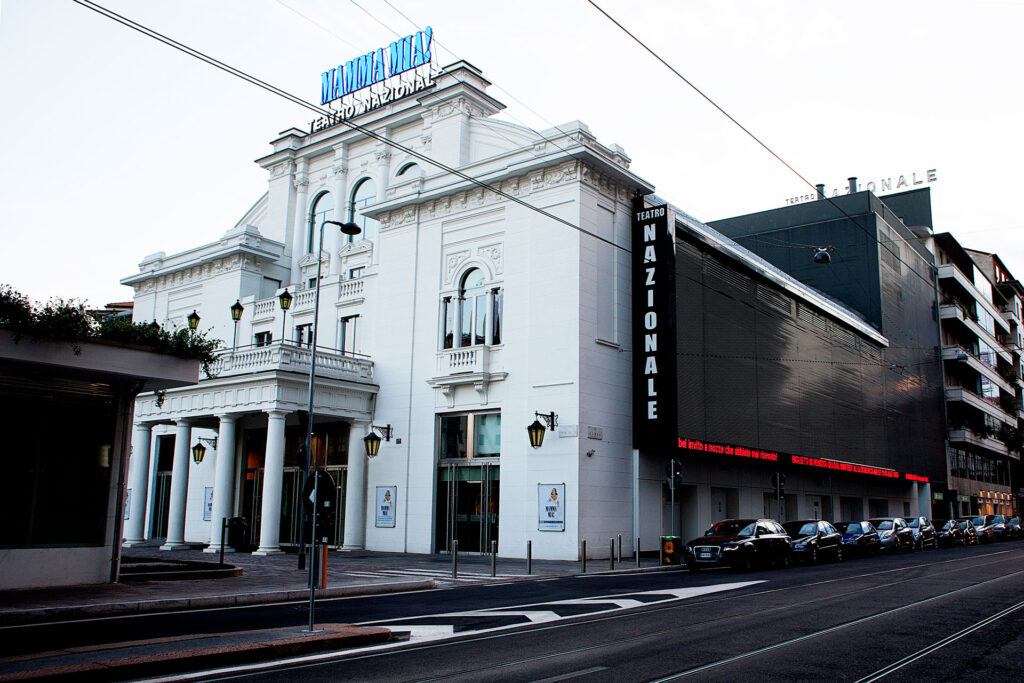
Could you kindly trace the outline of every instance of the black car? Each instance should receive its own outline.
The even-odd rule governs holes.
[[[812,563],[816,563],[821,559],[825,558],[837,561],[842,560],[842,534],[827,521],[819,520],[788,521],[782,525],[791,538],[795,558]]]
[[[1001,540],[1005,533],[1005,526],[1001,523],[996,522],[997,515],[979,515],[969,519],[977,532],[979,540],[983,543],[993,542],[997,540]]]
[[[966,545],[978,545],[981,541],[977,530],[970,519],[958,520],[958,525],[964,532]]]
[[[873,518],[869,520],[879,532],[882,549],[893,551],[907,549],[913,551],[915,547],[914,535],[906,521],[901,517],[886,517],[882,518]]]
[[[927,517],[921,516],[905,518],[907,523],[914,535],[915,549],[922,550],[929,547],[935,549],[938,547],[936,530]]]
[[[684,548],[685,563],[692,572],[707,567],[728,566],[734,569],[751,569],[757,566],[773,565],[783,567],[791,565],[793,551],[790,539],[781,525],[771,519],[729,519],[715,524],[701,537],[689,541]]]
[[[1008,517],[1006,521],[1007,537],[1012,540],[1016,540],[1024,537],[1024,527],[1022,527],[1020,517]]]
[[[881,551],[881,543],[878,531],[871,522],[864,520],[862,521],[848,521],[836,522],[835,527],[842,533],[842,545],[847,556],[877,554]]]
[[[968,541],[965,529],[960,526],[960,522],[956,520],[934,520],[933,524],[937,529],[937,542],[940,547],[951,547],[955,545],[967,545]]]

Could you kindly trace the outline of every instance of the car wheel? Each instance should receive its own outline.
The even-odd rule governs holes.
[[[924,549],[924,544],[923,539],[919,539],[915,545],[914,551],[923,551]]]

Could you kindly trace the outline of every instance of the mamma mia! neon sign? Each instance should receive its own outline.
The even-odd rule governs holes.
[[[321,104],[327,104],[363,89],[431,62],[433,30],[428,26],[423,30],[392,42],[385,53],[385,48],[379,48],[322,73],[321,90]]]

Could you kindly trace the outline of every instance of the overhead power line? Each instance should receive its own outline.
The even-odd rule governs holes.
[[[764,142],[736,119],[632,32],[592,0],[586,0],[591,5],[611,22],[698,94],[796,176],[811,189],[816,192],[817,188]],[[903,260],[901,256],[880,241],[829,197],[823,197],[843,216],[864,232],[880,246],[885,249],[898,261],[902,263],[919,278],[931,286],[934,282],[920,273],[910,264]]]
[[[119,14],[88,0],[72,0],[82,6],[197,59],[323,116],[333,114],[330,110],[320,107],[237,68],[229,65]],[[388,138],[380,133],[351,121],[344,120],[340,123],[375,140],[423,161],[512,202],[627,253],[631,253],[630,249],[592,232],[491,185]]]

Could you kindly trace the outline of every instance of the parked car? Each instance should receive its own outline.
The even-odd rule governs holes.
[[[979,539],[982,543],[987,543],[1002,539],[1005,533],[1005,526],[1001,523],[997,525],[996,520],[997,515],[979,515],[970,519],[977,532]]]
[[[771,519],[728,519],[714,525],[702,536],[689,541],[684,548],[685,563],[691,571],[698,571],[702,568],[725,565],[735,569],[746,569],[773,564],[780,567],[787,567],[791,564],[793,552],[791,540],[783,527]]]
[[[992,515],[992,522],[994,538],[998,541],[1003,541],[1010,540],[1010,537],[1006,527],[1006,522],[1007,518],[1004,515]]]
[[[915,546],[915,549],[920,550],[930,547],[935,550],[938,547],[936,529],[926,516],[914,516],[906,519],[908,525],[913,533]]]
[[[1015,516],[1007,518],[1006,523],[1007,534],[1010,540],[1018,540],[1024,536],[1024,527],[1021,526],[1021,518]]]
[[[894,551],[908,549],[912,551],[916,548],[913,533],[905,520],[901,517],[885,517],[883,518],[873,518],[869,520],[879,532],[882,550],[889,551]]]
[[[958,520],[958,524],[964,532],[966,545],[978,545],[981,541],[976,528],[970,519]]]
[[[814,564],[823,558],[842,561],[842,534],[829,522],[821,520],[786,521],[782,526],[790,537],[793,545],[793,552],[796,559]]]
[[[937,530],[937,542],[939,547],[951,547],[955,545],[960,545],[962,546],[967,544],[966,532],[960,525],[959,520],[934,520],[933,523]]]
[[[869,521],[846,521],[838,522],[834,525],[842,535],[842,544],[845,556],[877,554],[881,551],[881,543],[878,531]]]

